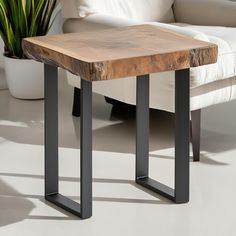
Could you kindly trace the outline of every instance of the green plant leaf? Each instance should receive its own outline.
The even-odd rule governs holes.
[[[49,30],[54,19],[51,19],[57,3],[57,0],[0,0],[0,35],[5,45],[5,54],[11,57],[18,58],[24,58],[24,56],[21,44],[23,38],[28,37],[39,36],[47,34]]]

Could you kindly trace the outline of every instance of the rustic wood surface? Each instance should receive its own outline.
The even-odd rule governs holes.
[[[216,63],[218,51],[217,45],[197,40],[191,38],[153,25],[139,25],[137,26],[123,27],[93,32],[79,33],[29,38],[23,40],[23,48],[25,53],[28,57],[36,60],[63,68],[75,74],[80,76],[84,79],[93,81],[106,80],[166,71],[177,70],[209,64]]]

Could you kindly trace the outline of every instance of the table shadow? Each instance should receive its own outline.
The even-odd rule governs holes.
[[[35,207],[35,205],[29,200],[25,198],[23,198],[17,196],[21,194],[18,192],[4,181],[0,180],[0,209],[0,227],[10,225],[15,223],[20,222],[28,218],[30,213]]]

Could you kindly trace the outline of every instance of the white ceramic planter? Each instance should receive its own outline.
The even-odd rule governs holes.
[[[44,83],[43,68],[43,64],[29,59],[15,59],[4,56],[4,62],[6,78],[10,93],[13,97],[21,99],[40,99],[44,98]]]

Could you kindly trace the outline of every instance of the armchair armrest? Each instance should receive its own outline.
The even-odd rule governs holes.
[[[179,22],[198,25],[225,26],[232,27],[236,27],[236,1],[224,0],[214,0],[216,1],[208,0],[176,0],[174,6],[174,13],[176,21]]]
[[[63,28],[63,32],[66,33],[71,33],[82,32],[99,30],[106,29],[114,27],[120,27],[125,26],[136,25],[142,23],[142,22],[135,20],[127,19],[101,13],[95,13],[83,18],[73,18],[67,19],[64,23]]]

